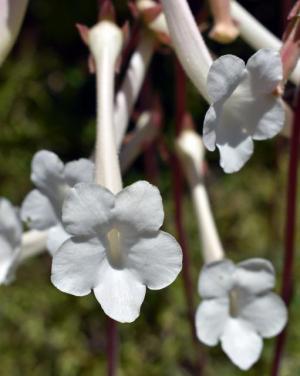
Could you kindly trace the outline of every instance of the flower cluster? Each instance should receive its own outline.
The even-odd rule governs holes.
[[[127,153],[126,169],[137,152],[133,148],[140,150],[155,139],[161,130],[159,126],[163,118],[159,99],[149,102],[150,85],[143,89],[143,81],[157,44],[164,43],[175,52],[186,74],[209,105],[203,124],[202,138],[196,131],[191,118],[186,112],[184,95],[184,72],[178,68],[177,85],[177,130],[176,149],[179,159],[171,154],[162,140],[161,145],[167,160],[180,164],[189,184],[199,232],[204,265],[199,278],[198,289],[202,300],[195,315],[189,315],[192,327],[201,342],[209,346],[220,344],[233,363],[243,370],[247,370],[258,360],[263,348],[263,338],[270,338],[280,333],[286,324],[288,313],[283,300],[272,291],[275,285],[275,272],[271,262],[256,257],[236,264],[226,258],[214,219],[205,184],[205,147],[210,151],[219,150],[221,166],[226,173],[238,172],[254,153],[254,141],[270,139],[281,132],[286,121],[286,107],[281,97],[287,76],[296,65],[299,55],[298,30],[300,23],[298,15],[300,7],[298,2],[289,20],[293,22],[283,53],[264,45],[246,63],[237,56],[225,55],[213,60],[186,0],[138,0],[130,5],[132,12],[143,21],[135,24],[141,28],[128,45],[128,52],[121,54],[128,34],[115,23],[115,14],[111,1],[104,1],[99,16],[99,22],[91,28],[81,25],[77,26],[82,38],[89,49],[89,68],[95,74],[97,107],[94,161],[81,159],[64,164],[56,154],[43,149],[34,155],[31,168],[31,180],[35,187],[25,198],[19,212],[4,198],[0,198],[0,284],[8,284],[14,277],[14,272],[22,260],[47,248],[52,256],[51,282],[61,291],[77,296],[83,296],[93,293],[106,315],[121,323],[133,322],[138,318],[147,289],[158,290],[169,286],[178,276],[182,268],[183,256],[180,245],[173,236],[161,230],[164,220],[163,202],[158,188],[144,180],[138,181],[124,188],[121,172],[120,159]],[[214,25],[209,36],[222,43],[231,42],[241,31],[230,13],[241,14],[239,5],[229,0],[209,0]],[[0,42],[0,64],[4,61],[18,33],[27,5],[27,0],[23,0],[17,5],[4,0],[0,26],[4,36]],[[141,129],[139,120],[129,138],[123,139],[141,89],[147,93],[142,100],[148,131],[136,132]],[[178,233],[183,234],[183,224],[180,218],[181,180],[176,177],[175,190],[177,215],[176,222]],[[189,266],[187,262],[184,275],[186,286],[190,286]],[[115,71],[121,66],[120,85],[115,85]],[[122,57],[132,52],[131,56],[122,66]],[[23,233],[22,222],[32,230]],[[296,167],[291,182],[296,181]],[[190,291],[186,294],[189,300],[194,292]],[[112,353],[111,362],[117,358]]]

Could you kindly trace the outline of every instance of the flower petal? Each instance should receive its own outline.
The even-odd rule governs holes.
[[[233,278],[232,276],[235,270],[235,265],[229,260],[223,260],[211,263],[204,265],[201,271],[199,278],[198,285],[198,289],[199,293],[202,298],[213,298],[222,297],[227,294],[233,285]]]
[[[161,196],[159,191],[156,187],[145,181],[139,181],[127,187],[117,194],[116,199],[116,205],[114,211],[114,216],[115,220],[121,228],[124,226],[133,228],[138,232],[148,232],[157,231],[162,225],[164,219],[164,215]]]
[[[0,236],[0,266],[1,266],[8,260],[10,261],[12,257],[14,250],[11,245],[7,238],[1,235]]]
[[[0,202],[0,234],[5,237],[5,238],[10,244],[12,248],[19,246],[21,242],[22,230],[22,225],[15,208],[13,206],[7,199],[1,197]]]
[[[224,332],[220,339],[221,339],[222,350],[226,353],[233,363],[243,370],[247,370],[259,359],[263,347],[263,343],[261,338],[249,324],[243,320],[235,319],[230,318],[227,322],[225,326]]]
[[[83,158],[78,160],[70,162],[65,165],[64,171],[64,175],[67,182],[70,187],[73,187],[75,184],[83,182],[92,183],[94,179],[94,164],[92,161]]]
[[[285,118],[285,113],[283,104],[281,99],[271,94],[260,94],[252,91],[250,78],[246,77],[241,83],[236,90],[223,106],[223,111],[217,114],[217,119],[220,124],[217,136],[217,143],[223,144],[229,142],[236,144],[250,135],[253,139],[261,140],[270,138],[276,135],[283,127]],[[232,138],[233,134],[235,138],[235,142]]]
[[[237,264],[237,267],[233,277],[236,285],[246,290],[252,294],[257,294],[265,292],[274,288],[275,282],[275,274],[273,266],[268,260],[257,258],[253,258]]]
[[[58,225],[53,227],[48,231],[47,242],[47,248],[51,255],[55,255],[54,254],[65,241],[71,237],[71,235],[67,233],[64,229],[61,224]]]
[[[71,188],[64,201],[62,219],[66,231],[71,234],[81,236],[85,236],[92,235],[96,236],[107,231],[107,228],[111,220],[112,212],[115,202],[115,196],[107,189],[96,184],[88,183],[78,183],[72,188]]]
[[[224,55],[214,61],[210,68],[207,78],[207,84],[208,92],[212,102],[216,102],[228,98],[236,88],[246,73],[244,61],[236,56],[232,55]]]
[[[37,190],[33,190],[26,196],[22,204],[21,211],[21,217],[22,221],[26,222],[30,228],[40,230],[44,230],[50,228],[58,223],[58,219],[56,215],[55,211],[48,197],[43,194]]]
[[[167,233],[160,230],[155,236],[146,238],[136,239],[129,238],[129,241],[125,238],[123,242],[127,254],[126,267],[137,273],[139,280],[149,288],[154,290],[161,289],[171,284],[177,277],[182,267],[182,252],[180,247],[174,237]]]
[[[287,322],[287,310],[285,305],[281,298],[276,294],[271,292],[261,296],[259,296],[252,300],[250,303],[243,307],[239,314],[241,318],[245,319],[245,320],[250,322],[255,328],[259,334],[263,337],[269,338],[274,336],[281,332]]]
[[[63,201],[65,193],[66,184],[65,183],[63,174],[64,166],[63,162],[59,159],[57,155],[49,151],[43,150],[36,153],[33,158],[32,163],[32,167],[31,180],[36,186],[43,193],[49,197],[57,212],[59,213],[61,209],[61,205]]]
[[[283,75],[282,64],[279,52],[271,49],[261,49],[251,56],[248,61],[246,67],[249,73],[250,73],[251,87],[254,92],[267,94],[272,92],[282,79]]]
[[[253,153],[254,149],[254,145],[251,137],[241,137],[240,141],[236,143],[237,134],[231,133],[228,128],[228,138],[227,142],[222,144],[217,142],[217,146],[220,152],[220,165],[226,173],[233,173],[239,171],[245,164],[250,158]]]
[[[282,129],[284,125],[285,117],[285,112],[283,106],[282,101],[272,96],[262,96],[257,100],[258,104],[256,108],[258,112],[260,107],[262,110],[262,116],[259,118],[253,133],[252,138],[255,140],[262,140],[269,139],[273,137],[279,133]]]
[[[125,269],[122,270],[114,269],[106,262],[106,266],[103,270],[98,286],[94,289],[94,293],[102,308],[107,315],[113,319],[120,322],[134,322],[140,313],[140,308],[143,302],[146,292],[146,288],[129,270]]]
[[[211,106],[210,107],[206,113],[204,120],[203,129],[203,142],[205,146],[209,151],[213,151],[215,150],[216,138],[216,131],[218,127],[220,113],[222,109],[222,103],[218,103]]]
[[[105,250],[99,239],[95,238],[87,240],[85,238],[73,237],[66,241],[53,256],[51,280],[54,285],[61,291],[77,296],[83,296],[89,294],[93,288],[97,285],[99,276],[103,261],[105,258]]]
[[[204,343],[209,346],[213,346],[217,345],[218,341],[224,330],[225,324],[229,317],[228,313],[229,311],[229,302],[227,298],[221,298],[215,299],[203,300],[199,306],[196,312],[195,322],[197,335],[200,341]]]

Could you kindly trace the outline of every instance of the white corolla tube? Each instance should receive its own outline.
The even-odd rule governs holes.
[[[282,46],[281,40],[275,36],[254,17],[238,3],[233,0],[231,2],[231,14],[234,20],[238,22],[241,36],[250,46],[256,50],[264,48],[270,48],[276,50],[280,50]],[[295,68],[290,77],[290,80],[297,85],[300,81],[300,63],[298,63]]]
[[[26,9],[28,4],[28,0],[0,0],[0,64],[1,66],[12,48],[19,33],[20,28],[23,21]]]
[[[204,183],[203,174],[204,150],[204,146],[200,136],[194,130],[184,130],[180,135],[176,141],[176,151],[182,163],[182,168],[187,178],[190,188],[197,221],[199,234],[202,245],[202,252],[205,263],[208,263],[221,260],[224,258],[224,251],[220,240],[211,209],[207,192]]]

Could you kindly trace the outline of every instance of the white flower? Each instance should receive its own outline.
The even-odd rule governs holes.
[[[45,230],[49,228],[47,246],[52,255],[66,239],[70,237],[64,230],[61,224],[61,212],[64,199],[72,186],[79,182],[93,182],[94,166],[92,162],[86,159],[81,159],[70,162],[64,165],[57,155],[49,151],[43,150],[36,153],[32,161],[32,166],[31,179],[37,188],[30,192],[26,197],[21,208],[21,217],[24,222],[27,222],[30,228],[38,230]]]
[[[107,189],[96,184],[80,183],[73,187],[64,201],[62,218],[66,231],[74,236],[66,241],[55,254],[53,259],[51,280],[56,287],[62,291],[78,296],[88,295],[93,290],[98,301],[107,315],[120,322],[132,322],[139,316],[140,308],[146,294],[146,287],[155,290],[164,288],[174,281],[181,269],[182,261],[182,255],[180,247],[176,241],[171,235],[159,230],[162,225],[164,217],[161,197],[157,188],[144,181],[140,181],[127,187],[115,195]]]
[[[248,369],[258,360],[262,350],[263,344],[262,338],[269,338],[278,334],[284,327],[287,321],[287,310],[281,298],[270,290],[274,289],[275,279],[273,266],[269,261],[257,258],[244,261],[235,266],[229,259],[205,265],[200,275],[199,282],[199,292],[203,300],[196,313],[196,326],[198,339],[209,346],[215,346],[220,339],[222,348],[234,364],[244,370]]]
[[[17,214],[16,210],[7,199],[1,198],[0,201],[0,284],[7,284],[11,282],[14,278],[14,274],[17,264],[18,259],[20,254],[21,247],[22,233],[22,227],[21,222]]]
[[[263,140],[271,138],[280,132],[284,124],[284,111],[281,100],[271,93],[282,79],[282,66],[279,53],[269,49],[261,49],[248,60],[246,67],[242,60],[232,55],[225,55],[216,60],[210,68],[207,79],[207,87],[212,103],[205,117],[203,133],[203,141],[208,150],[213,151],[216,144],[220,152],[220,164],[226,173],[231,173],[237,171],[245,164],[253,153],[254,145],[253,140]]]

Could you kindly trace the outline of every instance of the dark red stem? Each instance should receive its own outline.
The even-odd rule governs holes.
[[[294,3],[292,0],[282,0],[282,4],[281,8],[282,12],[282,19],[281,21],[282,25],[282,29],[284,30],[287,24],[287,19],[290,11]]]
[[[157,150],[156,141],[154,141],[149,144],[145,146],[144,155],[144,160],[145,174],[147,178],[148,181],[153,184],[158,185],[159,173],[158,163],[157,158]]]
[[[287,201],[285,231],[285,244],[284,263],[282,289],[282,297],[285,303],[289,306],[293,291],[293,280],[295,248],[296,211],[297,193],[298,167],[299,154],[300,136],[300,96],[298,93],[297,100],[297,104],[295,112],[295,119],[293,124],[292,133],[290,141],[290,153],[288,173]],[[282,357],[286,340],[287,328],[279,335],[276,344],[271,376],[278,376],[279,374]]]
[[[177,157],[174,154],[172,157],[172,179],[173,191],[175,210],[175,223],[178,240],[181,246],[183,255],[183,265],[182,274],[185,293],[187,306],[188,316],[190,323],[193,339],[196,339],[195,323],[194,322],[195,316],[194,301],[193,286],[191,274],[191,263],[189,254],[188,249],[188,245],[186,233],[183,224],[183,212],[182,208],[183,188],[183,176],[180,163]]]
[[[107,375],[110,376],[116,376],[117,372],[118,354],[118,333],[117,322],[114,320],[108,317],[107,322]]]
[[[186,110],[186,77],[184,72],[181,66],[177,60],[176,63],[175,67],[176,83],[176,98],[175,102],[176,110],[175,118],[176,136],[180,136],[179,135],[182,129],[183,120]]]
[[[140,107],[142,111],[151,111],[152,120],[152,126],[161,129],[162,123],[162,113],[160,101],[159,97],[154,93],[153,88],[151,82],[147,76],[143,85],[141,98],[140,101]],[[145,142],[144,147],[144,161],[145,175],[148,181],[149,181],[153,184],[158,185],[159,177],[159,168],[157,156],[158,152],[157,147],[157,140],[155,139],[150,142]]]
[[[183,265],[182,274],[185,293],[187,306],[187,311],[193,340],[195,344],[195,351],[197,358],[197,366],[198,370],[197,375],[201,374],[202,368],[202,355],[199,350],[199,342],[196,336],[195,321],[194,289],[192,280],[191,263],[189,254],[187,237],[183,223],[183,175],[181,166],[179,160],[176,155],[172,155],[172,180],[175,209],[175,222],[178,240],[181,246],[183,254]],[[175,102],[176,114],[176,121],[175,125],[176,137],[180,134],[183,124],[184,116],[186,112],[186,77],[184,72],[179,63],[176,60],[176,98]]]

